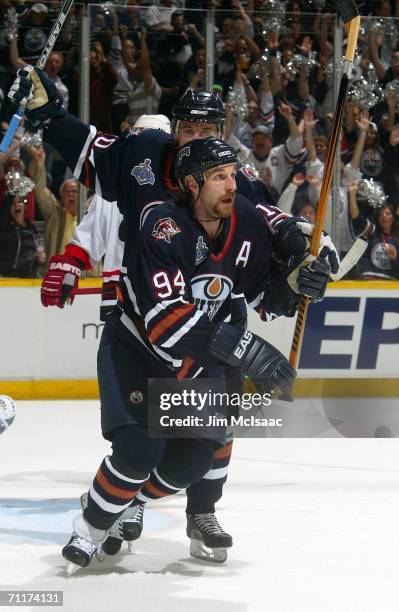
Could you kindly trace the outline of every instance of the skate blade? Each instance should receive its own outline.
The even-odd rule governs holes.
[[[81,495],[80,499],[81,509],[83,513],[86,508],[87,508],[88,504],[88,492],[86,492]]]
[[[202,541],[194,539],[190,539],[190,555],[194,558],[214,563],[224,563],[227,559],[227,552],[226,548],[213,548],[213,549],[205,547]]]
[[[101,563],[103,563],[105,560],[106,556],[105,552],[101,549],[99,549],[95,554],[96,559]]]
[[[82,569],[81,566],[80,566],[68,561],[66,561],[65,567],[66,577],[68,578],[75,574],[79,569]]]
[[[131,554],[133,553],[133,541],[127,541],[128,547],[128,553]]]

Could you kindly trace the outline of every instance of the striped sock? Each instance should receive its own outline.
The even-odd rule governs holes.
[[[135,474],[123,474],[119,465],[117,469],[113,464],[111,456],[106,456],[102,462],[93,481],[89,491],[87,508],[84,514],[88,522],[93,526],[100,529],[108,529],[114,522],[131,503],[142,485],[147,479],[149,475]]]
[[[144,503],[162,498],[176,493],[187,485],[175,486],[176,483],[172,484],[159,474],[157,468],[154,468],[151,472],[148,479],[144,483],[141,489],[135,498],[139,503]]]
[[[221,448],[214,452],[214,460],[211,468],[203,477],[203,479],[210,480],[215,480],[225,478],[227,477],[229,463],[231,458],[233,441],[231,441]]]

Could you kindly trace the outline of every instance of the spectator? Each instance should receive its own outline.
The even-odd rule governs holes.
[[[50,79],[53,81],[60,95],[62,96],[65,109],[68,110],[69,94],[68,88],[63,82],[59,75],[63,67],[64,61],[63,54],[59,51],[53,51],[50,55],[45,67],[45,70]]]
[[[117,76],[114,69],[106,58],[101,43],[97,40],[93,46],[90,53],[90,122],[98,129],[107,133],[112,133],[111,114],[111,110],[112,92],[117,83]]]
[[[297,190],[308,182],[311,186],[313,184],[315,189],[319,188],[320,182],[317,178],[309,176],[307,177],[301,173],[296,173],[281,195],[278,201],[278,206],[282,211],[299,216],[301,216],[308,220],[310,223],[314,223],[315,219],[315,207],[308,199],[306,191],[298,192]]]
[[[34,3],[31,7],[27,18],[24,23],[24,27],[20,29],[20,53],[23,60],[29,64],[33,64],[38,60],[43,49],[46,44],[51,26],[48,8],[44,3]]]
[[[393,143],[397,130],[391,130],[390,138],[384,148],[380,145],[380,141],[376,124],[370,121],[367,113],[361,113],[360,119],[355,121],[358,128],[358,138],[351,163],[354,168],[359,169],[364,178],[371,179],[381,183],[386,193],[393,195],[392,188],[395,184],[395,174],[397,176],[398,162],[397,147]]]
[[[131,80],[133,76],[135,64],[134,58],[136,50],[134,43],[128,36],[128,25],[119,25],[117,12],[110,6],[108,10],[112,20],[112,39],[110,52],[108,59],[115,71],[117,76],[117,82],[112,92],[111,112],[112,128],[112,133],[118,134],[120,130],[120,124],[128,116],[128,95],[132,91],[133,87]]]
[[[250,147],[253,129],[261,125],[266,127],[269,133],[273,132],[274,124],[274,102],[270,87],[269,79],[264,61],[260,59],[259,66],[259,77],[261,81],[257,91],[255,92],[247,76],[242,73],[239,60],[237,60],[236,77],[233,89],[236,96],[247,100],[248,111],[244,121],[239,121],[238,117],[233,111],[233,128],[234,134],[245,146]],[[230,134],[229,130],[227,130],[226,138]]]
[[[26,197],[19,197],[11,194],[7,195],[3,206],[0,210],[0,275],[8,277],[36,277],[39,265],[44,263],[45,254],[38,249],[38,234],[36,229],[32,223],[26,219],[25,213],[26,209],[27,201]]]
[[[132,83],[133,87],[128,96],[128,120],[132,125],[142,114],[155,114],[157,113],[162,92],[161,88],[153,75],[151,68],[148,48],[146,42],[146,33],[143,31],[139,33],[140,47],[140,58],[135,64],[131,74]]]
[[[256,127],[252,134],[251,148],[246,147],[232,134],[226,141],[236,148],[239,154],[241,161],[245,162],[252,163],[259,172],[266,168],[270,171],[272,179],[272,185],[280,195],[286,181],[290,175],[294,166],[304,154],[303,148],[303,123],[298,127],[293,116],[291,107],[281,102],[279,106],[279,111],[281,115],[287,121],[289,128],[290,134],[284,145],[272,146],[273,142],[268,130],[263,126]]]
[[[349,210],[354,232],[357,236],[366,236],[369,240],[369,245],[366,252],[359,263],[361,278],[365,280],[376,279],[380,279],[399,280],[399,256],[398,221],[395,216],[394,209],[389,205],[382,205],[375,213],[374,223],[372,222],[360,212],[356,197],[358,186],[358,181],[352,181],[349,185]]]
[[[183,71],[183,84],[184,88],[198,89],[203,90],[205,86],[205,48],[198,47],[195,52],[188,60],[184,66]]]
[[[381,59],[379,53],[379,43],[381,43],[381,34],[377,32],[372,32],[370,36],[370,57],[376,69],[377,76],[380,82],[385,85],[395,79],[399,79],[399,49],[393,49],[390,60],[390,64],[386,65]]]
[[[12,183],[18,182],[20,177],[28,178],[25,173],[25,165],[21,158],[12,154],[12,147],[8,153],[0,157],[0,208],[4,205],[6,197],[13,188],[17,188],[19,185],[10,184],[10,177]],[[25,209],[25,216],[28,222],[33,223],[35,212],[35,200],[33,191],[30,191],[23,196],[27,201]]]
[[[73,232],[76,226],[78,203],[78,184],[76,180],[72,179],[64,181],[60,188],[60,201],[58,201],[51,191],[47,188],[45,166],[45,153],[43,149],[31,149],[32,155],[32,161],[30,165],[29,171],[35,183],[35,196],[38,207],[45,222],[44,238],[45,236],[46,266],[48,259],[54,255],[63,253],[66,244],[71,240]]]
[[[172,14],[176,9],[176,7],[171,0],[160,0],[159,6],[150,6],[147,10],[145,20],[148,27],[155,32],[173,32],[173,27],[171,23]]]
[[[175,59],[173,51],[165,39],[158,46],[158,57],[153,67],[155,79],[161,87],[162,95],[158,109],[158,113],[170,116],[173,107],[179,97],[183,93],[182,88],[182,71],[181,67]]]
[[[48,143],[44,143],[44,147],[46,155],[46,170],[53,192],[57,193],[65,177],[66,165],[64,161],[56,150]],[[68,110],[69,98],[69,91],[67,87],[60,78],[59,74],[63,68],[64,60],[62,52],[58,51],[52,51],[46,64],[45,70],[48,76],[54,83],[60,95],[62,96],[66,110]]]
[[[166,35],[167,40],[175,55],[175,59],[182,67],[186,64],[199,47],[204,48],[205,44],[205,40],[194,24],[187,24],[182,11],[175,11],[172,15],[171,22],[173,29],[172,33]]]

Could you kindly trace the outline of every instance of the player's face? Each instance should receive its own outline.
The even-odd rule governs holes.
[[[218,128],[216,124],[210,123],[200,123],[185,121],[181,121],[179,127],[178,135],[177,136],[178,146],[180,147],[189,142],[193,140],[207,138],[207,137],[218,136]]]
[[[208,171],[205,175],[206,180],[198,199],[199,203],[203,210],[197,212],[198,218],[206,218],[201,216],[205,213],[207,218],[212,219],[225,218],[231,216],[232,211],[235,199],[236,183],[236,164],[231,164]]]

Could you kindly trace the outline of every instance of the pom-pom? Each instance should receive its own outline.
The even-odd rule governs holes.
[[[243,94],[240,90],[230,89],[227,95],[227,102],[231,107],[234,114],[242,121],[243,121],[248,113],[248,106],[247,99],[245,93]]]
[[[25,196],[34,189],[35,184],[33,180],[13,169],[12,168],[5,176],[6,181],[9,194],[19,197],[23,197]]]
[[[387,197],[384,192],[382,186],[377,182],[372,179],[360,179],[357,194],[359,199],[367,201],[367,203],[375,209],[379,208],[385,204]]]
[[[21,140],[21,147],[27,146],[31,146],[36,148],[40,148],[43,143],[43,130],[39,129],[33,132],[26,130]]]

